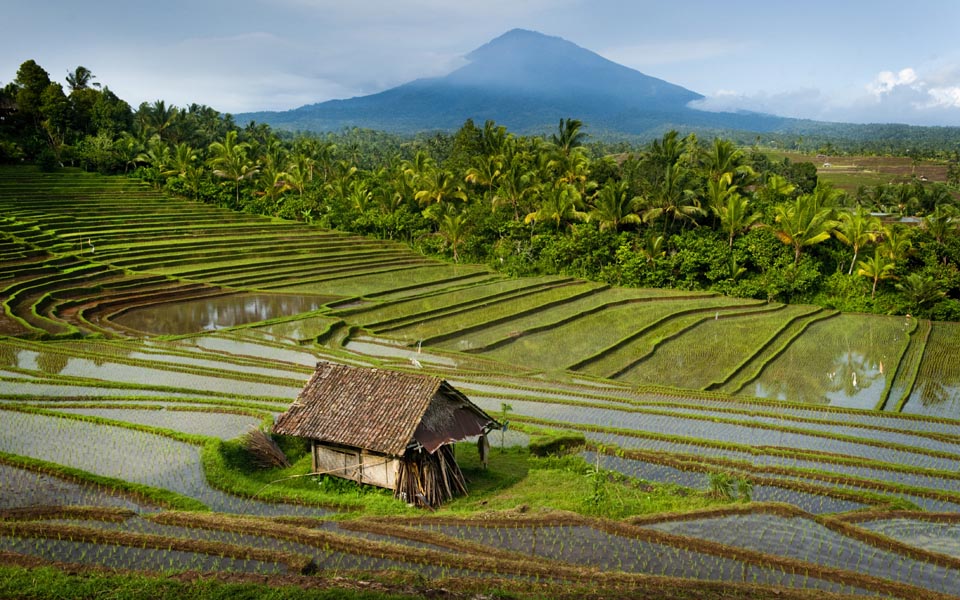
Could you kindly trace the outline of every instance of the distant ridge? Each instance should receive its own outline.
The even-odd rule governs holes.
[[[283,112],[257,112],[234,115],[237,123],[262,122],[280,130],[325,132],[357,127],[407,134],[435,130],[457,130],[469,117],[479,124],[491,119],[519,134],[542,133],[555,130],[560,118],[576,118],[586,123],[591,133],[614,133],[653,138],[669,128],[732,130],[764,132],[777,130],[796,120],[754,113],[717,113],[690,109],[687,104],[704,97],[700,94],[616,63],[564,39],[522,29],[513,29],[465,55],[469,63],[445,76],[415,80],[373,95],[318,103]]]

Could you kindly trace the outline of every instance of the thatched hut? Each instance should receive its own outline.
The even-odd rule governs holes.
[[[315,372],[288,411],[279,416],[274,428],[275,433],[310,439],[314,471],[394,490],[396,496],[414,504],[433,506],[466,491],[464,479],[454,457],[452,443],[474,436],[480,436],[479,451],[486,452],[486,433],[501,426],[497,422],[444,380],[432,376],[319,362]]]

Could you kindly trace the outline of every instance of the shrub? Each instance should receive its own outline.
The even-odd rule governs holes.
[[[540,457],[551,456],[560,456],[582,447],[586,444],[585,435],[580,432],[552,431],[531,436],[529,444],[529,450],[532,455]]]

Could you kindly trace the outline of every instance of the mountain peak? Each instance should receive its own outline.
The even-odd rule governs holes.
[[[443,77],[416,80],[376,94],[345,100],[334,100],[301,108],[274,116],[262,113],[251,116],[274,125],[285,123],[291,128],[334,130],[347,126],[358,126],[391,131],[415,131],[458,128],[467,118],[480,122],[490,119],[515,131],[544,131],[554,127],[559,118],[577,118],[595,128],[633,132],[646,131],[658,123],[683,121],[692,111],[686,107],[690,101],[702,98],[700,94],[616,63],[562,38],[524,29],[511,29],[466,55],[467,64]]]
[[[524,29],[512,29],[471,52],[466,57],[469,63],[440,80],[451,84],[467,86],[481,86],[487,89],[509,89],[517,92],[560,97],[576,94],[596,99],[605,98],[618,107],[643,106],[650,108],[682,107],[692,100],[703,98],[699,94],[618,64],[562,38]]]

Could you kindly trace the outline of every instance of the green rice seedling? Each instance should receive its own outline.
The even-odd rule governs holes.
[[[865,408],[869,409],[876,406],[886,386],[887,377],[892,377],[903,348],[909,341],[908,325],[902,317],[851,315],[844,314],[825,321],[815,323],[782,354],[766,366],[758,378],[743,391],[756,396],[814,403],[828,403],[834,406]]]

